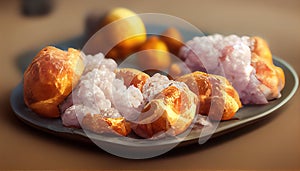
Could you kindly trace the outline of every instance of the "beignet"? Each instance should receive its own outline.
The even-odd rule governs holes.
[[[196,95],[183,83],[170,80],[165,76],[158,74],[156,74],[147,80],[144,86],[143,94],[147,102],[139,116],[132,125],[132,128],[136,134],[144,138],[156,137],[160,135],[166,133],[164,134],[175,136],[183,132],[190,126],[194,119],[197,112],[197,107],[198,99]]]
[[[78,82],[82,73],[84,69],[84,65],[82,57],[80,51],[70,48],[69,48],[67,52],[51,46],[49,46],[42,49],[35,57],[24,73],[24,100],[26,105],[33,111],[38,114],[42,116],[54,118],[61,116],[58,107],[58,106],[71,92]]]
[[[232,118],[237,111],[242,105],[239,99],[239,95],[225,77],[219,76],[198,71],[182,76],[176,79],[176,81],[184,82],[190,89],[193,92],[198,96],[199,100],[198,107],[199,105],[199,113],[208,115],[212,119],[216,119],[220,118],[223,120],[227,120]],[[212,103],[219,104],[216,106],[222,108],[218,110],[214,110],[210,113]],[[223,115],[220,117],[219,115]]]

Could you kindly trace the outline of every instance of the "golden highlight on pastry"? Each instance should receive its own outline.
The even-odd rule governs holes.
[[[82,122],[82,126],[83,128],[93,132],[101,134],[102,133],[116,133],[121,135],[124,136],[128,135],[131,131],[130,125],[129,122],[126,121],[124,117],[115,118],[103,117],[102,115],[98,114],[93,114],[87,113],[83,118]]]
[[[42,116],[54,118],[60,116],[58,105],[71,93],[73,86],[75,87],[84,69],[84,65],[83,60],[79,51],[71,48],[68,49],[68,51],[64,51],[51,46],[49,46],[42,49],[35,57],[24,73],[24,100],[26,105],[33,111],[38,114]]]
[[[134,129],[135,133],[142,137],[147,138],[153,137],[155,134],[166,133],[174,136],[179,134],[185,131],[190,125],[194,119],[196,111],[196,107],[197,99],[195,95],[187,89],[181,90],[174,86],[171,86],[165,89],[146,105],[139,118],[139,122],[142,124],[138,124]]]
[[[196,95],[183,83],[178,82],[170,80],[165,76],[158,74],[156,74],[149,79],[144,86],[144,90],[143,92],[147,102],[137,119],[132,125],[133,131],[138,135],[144,138],[148,138],[155,137],[165,134],[175,136],[185,131],[190,126],[194,119],[197,112],[197,107],[198,99]]]
[[[259,37],[252,37],[253,43],[251,58],[251,65],[255,68],[256,72],[256,76],[259,81],[268,88],[261,88],[264,92],[265,90],[266,97],[269,101],[270,100],[274,99],[274,97],[281,97],[280,92],[283,88],[285,84],[285,78],[283,70],[279,67],[278,67],[273,64],[272,55],[268,45],[266,41],[263,39]]]
[[[115,70],[116,76],[116,78],[123,79],[124,81],[125,86],[128,87],[132,85],[133,85],[137,88],[142,92],[143,87],[147,80],[150,76],[147,74],[143,72],[136,69],[130,68],[123,68],[119,69],[119,68]]]
[[[219,76],[198,71],[192,73],[182,76],[176,79],[176,81],[184,82],[189,88],[193,92],[198,96],[199,100],[199,114],[209,115],[210,118],[214,119],[221,118],[221,120],[230,120],[242,105],[239,99],[239,95],[225,77]],[[210,113],[212,103],[219,103],[221,108],[223,108],[216,112],[213,111]],[[221,112],[222,117],[219,116],[219,111]]]

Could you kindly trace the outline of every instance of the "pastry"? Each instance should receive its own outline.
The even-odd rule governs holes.
[[[176,79],[176,81],[184,82],[189,88],[193,92],[198,96],[199,100],[198,107],[199,105],[199,114],[209,115],[210,118],[216,120],[230,120],[242,105],[239,99],[239,95],[226,78],[219,76],[202,72],[197,71],[192,73],[184,75]],[[218,107],[221,109],[212,109],[213,103],[218,105],[213,107]]]
[[[278,67],[273,64],[271,52],[266,42],[262,38],[245,36],[241,37],[235,35],[225,36],[215,34],[217,35],[213,35],[202,37],[196,37],[192,40],[188,41],[185,46],[181,48],[179,56],[192,71],[201,71],[223,76],[226,77],[237,91],[243,104],[266,104],[270,100],[281,97],[280,92],[284,86],[284,74],[281,68]]]
[[[71,92],[78,82],[84,68],[84,63],[80,51],[70,48],[66,51],[61,50],[51,46],[49,46],[42,49],[35,57],[24,73],[24,100],[26,105],[33,111],[39,115],[47,117],[55,118],[60,116],[58,106]]]
[[[123,68],[119,69],[119,68],[115,70],[116,76],[116,78],[123,79],[124,81],[125,86],[128,87],[132,85],[136,87],[142,91],[144,85],[146,81],[150,76],[147,74],[143,72],[136,69],[130,68]]]
[[[113,59],[104,58],[104,54],[100,53],[95,55],[87,55],[83,54],[85,61],[85,69],[76,87],[68,97],[67,99],[60,104],[60,109],[62,113],[61,119],[64,126],[71,127],[82,128],[97,133],[111,133],[125,136],[130,133],[129,122],[130,118],[143,102],[143,97],[141,91],[133,85],[127,87],[124,83],[124,80],[116,77],[117,64]],[[122,69],[117,71],[119,77]],[[134,72],[140,73],[134,70]]]
[[[101,134],[102,133],[111,133],[119,135],[126,136],[131,132],[131,130],[129,122],[126,121],[124,117],[120,116],[115,118],[110,115],[106,116],[108,117],[103,117],[103,113],[101,114],[94,114],[88,113],[83,117],[82,124],[82,128],[83,128],[92,132]]]
[[[281,96],[280,92],[283,88],[285,83],[285,79],[283,70],[279,67],[278,67],[273,64],[272,55],[270,50],[266,41],[259,37],[252,37],[253,42],[254,42],[252,50],[251,59],[251,65],[256,71],[256,76],[259,81],[264,85],[267,87],[265,88],[261,88],[265,95],[267,99],[267,100],[271,100],[275,98],[277,98]]]
[[[155,75],[148,79],[145,84],[143,94],[146,100],[146,104],[138,117],[132,124],[132,128],[136,134],[144,138],[151,138],[158,137],[164,134],[175,136],[183,132],[190,126],[194,119],[197,112],[197,105],[198,99],[196,95],[188,89],[188,87],[183,83],[170,80],[165,76],[159,74],[155,74]]]

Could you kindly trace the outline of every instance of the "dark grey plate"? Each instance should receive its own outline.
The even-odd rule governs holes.
[[[149,143],[140,142],[139,139],[131,139],[124,141],[122,138],[108,135],[89,134],[89,137],[82,129],[67,128],[62,125],[61,119],[50,119],[41,117],[36,114],[27,108],[23,100],[23,86],[21,82],[13,91],[11,95],[10,102],[13,110],[18,118],[27,124],[40,130],[56,135],[84,142],[92,142],[91,139],[113,146],[130,148],[134,149],[139,148],[146,149]],[[285,71],[286,84],[282,92],[281,98],[271,101],[266,105],[255,105],[245,106],[236,113],[235,119],[221,122],[216,130],[211,137],[215,137],[225,133],[229,133],[240,127],[248,125],[272,114],[272,112],[276,110],[288,102],[295,93],[298,87],[298,76],[291,66],[281,59],[274,57],[274,63]],[[198,142],[201,131],[201,127],[196,129],[192,129],[190,133],[181,141],[180,145],[185,145]],[[163,141],[151,141],[151,148],[167,146],[171,144],[179,143],[173,139],[166,139]]]

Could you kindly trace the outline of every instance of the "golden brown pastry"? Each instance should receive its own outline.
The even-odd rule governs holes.
[[[256,75],[257,79],[270,89],[271,91],[268,90],[269,93],[264,94],[268,94],[267,99],[270,100],[274,98],[275,97],[280,97],[280,92],[283,88],[285,84],[285,78],[283,70],[279,67],[278,67],[273,64],[272,55],[267,43],[265,40],[259,37],[254,37],[250,38],[252,39],[254,43],[251,56],[251,65],[255,68],[256,72]]]
[[[219,107],[224,107],[224,109],[219,109],[223,111],[221,119],[223,120],[227,120],[232,118],[236,112],[242,105],[239,99],[239,95],[226,78],[220,76],[209,74],[202,72],[197,71],[192,73],[182,76],[176,79],[176,81],[185,82],[192,92],[198,95],[199,101],[199,114],[208,114],[211,119],[215,119],[220,118],[219,113],[212,111],[209,115],[212,99],[215,99],[214,103],[220,103]],[[223,88],[224,91],[219,91]]]
[[[116,75],[116,78],[123,79],[124,81],[125,86],[128,87],[131,85],[133,85],[138,88],[142,92],[143,87],[146,81],[150,76],[147,74],[143,72],[136,69],[130,68],[124,68],[120,69],[116,69],[115,71]]]
[[[238,93],[243,104],[267,104],[269,100],[275,99],[281,96],[280,92],[284,86],[284,75],[283,70],[278,67],[274,66],[272,59],[272,55],[266,41],[259,37],[253,37],[232,35],[226,36],[216,34],[202,37],[195,37],[186,43],[186,46],[182,47],[180,51],[180,56],[188,68],[194,71],[202,71],[212,73],[219,75],[224,75],[233,86]]]
[[[107,117],[103,117],[102,115],[98,114],[86,114],[83,119],[82,122],[82,127],[85,129],[92,131],[96,133],[116,133],[124,136],[128,135],[131,131],[130,125],[129,122],[126,121],[124,117],[111,118]]]
[[[144,108],[137,121],[138,123],[133,124],[133,129],[136,134],[144,138],[149,138],[153,137],[158,136],[162,133],[175,136],[185,131],[189,127],[193,120],[197,111],[197,106],[198,100],[196,95],[189,90],[186,86],[180,87],[173,85],[171,85],[155,96]]]
[[[84,65],[82,57],[79,51],[71,48],[68,49],[68,51],[64,51],[51,46],[48,46],[41,50],[35,57],[24,73],[24,100],[26,105],[32,110],[36,113],[42,116],[54,118],[60,116],[58,106],[70,93],[77,83],[84,69]]]

